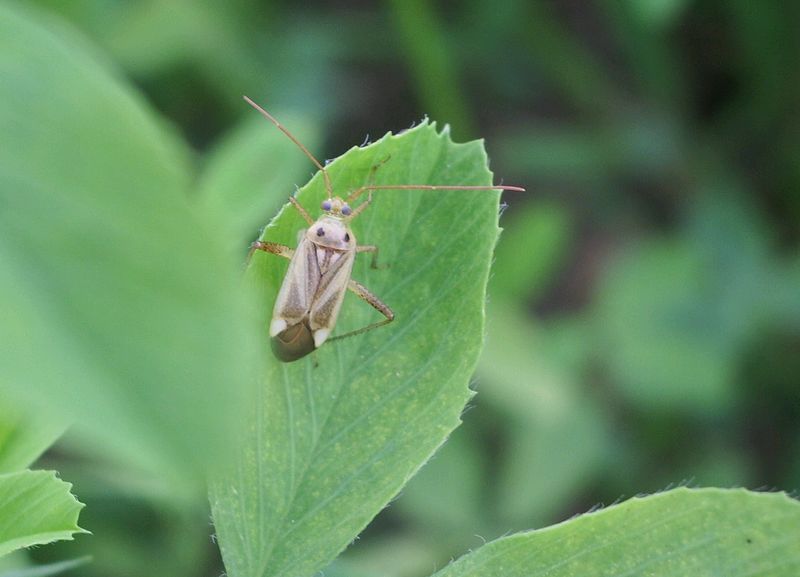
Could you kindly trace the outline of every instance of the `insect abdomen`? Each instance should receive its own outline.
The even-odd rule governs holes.
[[[290,362],[300,359],[315,350],[315,345],[313,336],[305,318],[301,323],[290,326],[275,336],[271,338],[271,347],[273,352],[278,359],[284,362]]]

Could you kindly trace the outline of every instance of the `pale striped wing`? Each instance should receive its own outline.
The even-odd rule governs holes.
[[[322,272],[315,296],[311,306],[310,326],[314,334],[314,338],[318,348],[334,328],[349,282],[355,258],[355,251],[340,252],[322,248],[317,248],[318,261]]]
[[[290,262],[285,278],[277,296],[273,312],[270,336],[274,336],[279,333],[287,326],[292,326],[300,322],[311,310],[314,297],[318,290],[321,278],[320,270],[317,258],[315,245],[303,235]]]

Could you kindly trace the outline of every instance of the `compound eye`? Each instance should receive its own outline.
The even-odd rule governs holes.
[[[330,200],[324,200],[321,204],[321,206],[322,210],[327,212],[331,210],[332,208],[332,204]]]
[[[345,203],[342,207],[341,212],[344,216],[349,216],[352,212],[351,208],[346,204]]]

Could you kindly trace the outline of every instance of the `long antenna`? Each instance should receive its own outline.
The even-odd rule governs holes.
[[[325,168],[301,142],[286,128],[275,118],[246,95],[243,95],[244,100],[259,112],[279,129],[297,145],[322,173],[324,178],[326,189],[328,193],[328,199],[332,198],[332,185],[328,174]]]
[[[493,185],[487,186],[455,185],[413,185],[369,185],[361,187],[353,191],[347,198],[347,202],[351,202],[367,191],[399,189],[400,190],[500,190],[520,192],[525,192],[524,188],[516,186]]]

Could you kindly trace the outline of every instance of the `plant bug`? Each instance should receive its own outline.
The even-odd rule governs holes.
[[[357,253],[372,253],[372,265],[375,269],[378,247],[371,245],[359,245],[349,224],[371,204],[373,190],[499,190],[525,191],[520,187],[506,186],[428,185],[424,184],[378,185],[372,184],[372,177],[380,165],[373,166],[367,184],[352,191],[344,198],[334,196],[330,178],[326,169],[279,121],[245,95],[244,100],[283,132],[311,161],[322,173],[328,198],[321,203],[322,215],[315,221],[295,197],[290,196],[289,200],[310,227],[300,232],[296,250],[281,244],[258,240],[251,244],[248,259],[258,250],[290,259],[289,267],[276,299],[269,330],[273,352],[278,359],[285,362],[295,361],[309,354],[326,342],[360,334],[392,322],[395,316],[392,309],[350,276]],[[331,337],[347,289],[351,291],[382,314],[383,319],[347,333]],[[357,206],[352,204],[365,193],[368,197]]]

